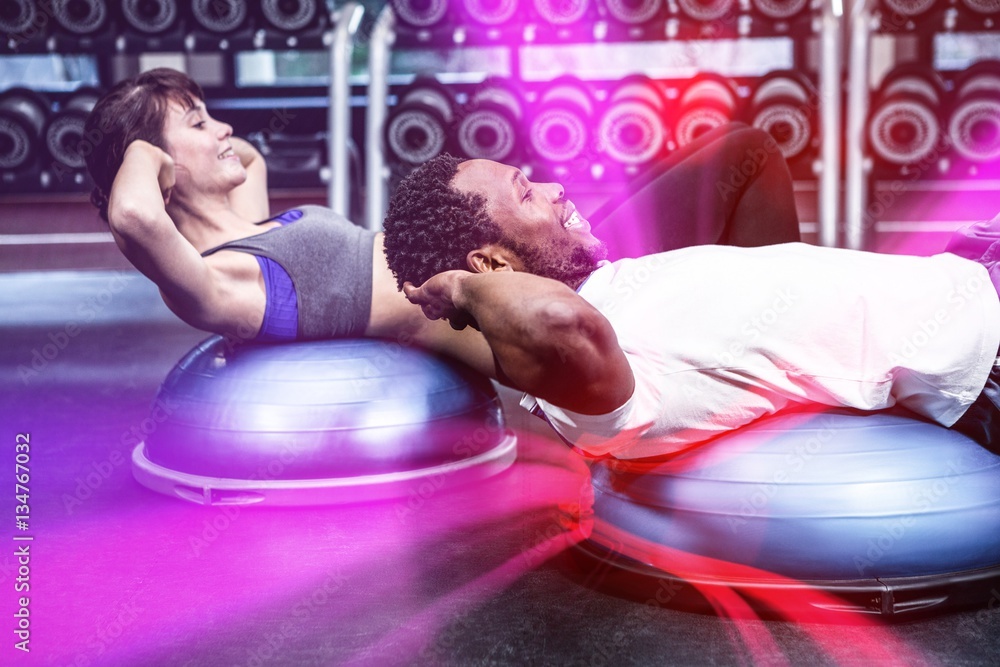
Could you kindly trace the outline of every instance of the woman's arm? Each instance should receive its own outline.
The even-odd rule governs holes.
[[[247,177],[244,183],[233,189],[229,196],[231,206],[235,212],[245,219],[256,221],[262,221],[270,218],[267,179],[267,166],[264,158],[250,142],[232,135],[229,140],[247,173]]]
[[[166,211],[175,180],[173,160],[162,149],[137,139],[126,150],[121,167],[113,183],[109,199],[109,224],[114,238],[128,260],[159,287],[165,302],[178,316],[193,326],[212,331],[227,330],[238,318],[238,305],[221,287],[225,284],[188,241],[181,235]]]
[[[403,291],[411,301],[420,305],[430,319],[447,318],[456,329],[473,324],[483,333],[503,371],[521,390],[566,409],[583,414],[605,414],[623,405],[635,389],[632,371],[610,324],[603,315],[563,283],[523,272],[503,271],[480,273],[449,271],[434,276],[418,288],[406,283]]]

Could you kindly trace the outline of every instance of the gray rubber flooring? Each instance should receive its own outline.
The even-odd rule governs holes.
[[[134,482],[129,461],[135,442],[156,426],[149,410],[159,384],[174,363],[204,335],[185,326],[164,309],[152,284],[133,272],[56,272],[0,275],[0,469],[7,478],[0,481],[0,603],[4,632],[0,664],[189,666],[282,665],[1000,665],[1000,590],[988,606],[900,624],[824,625],[789,621],[719,618],[626,599],[595,588],[593,574],[581,568],[569,549],[575,538],[563,519],[587,483],[586,468],[533,418],[520,412],[504,391],[509,424],[520,432],[518,462],[495,478],[457,489],[416,488],[406,497],[367,505],[315,508],[205,508],[154,493]],[[20,532],[15,525],[14,469],[17,434],[30,435],[29,527]],[[15,650],[18,598],[28,596],[30,653]],[[20,570],[15,549],[30,543],[27,571]]]

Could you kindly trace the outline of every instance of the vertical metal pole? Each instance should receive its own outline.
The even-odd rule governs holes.
[[[332,210],[346,217],[350,215],[350,167],[348,159],[351,130],[350,85],[350,69],[354,48],[354,41],[365,9],[357,2],[348,2],[339,9],[335,16],[335,26],[330,47],[330,74],[328,116],[328,161],[330,172],[328,188],[328,203]]]
[[[819,91],[820,101],[821,149],[821,169],[819,177],[819,245],[832,247],[837,245],[840,209],[841,125],[841,82],[843,47],[842,23],[843,11],[842,0],[823,0],[820,41],[821,47]]]
[[[366,115],[366,228],[380,232],[387,207],[388,192],[387,173],[382,136],[383,128],[387,115],[388,79],[390,71],[391,48],[395,38],[395,16],[388,2],[376,19],[369,45],[369,67],[368,100]]]
[[[865,153],[867,120],[870,94],[869,85],[871,50],[871,28],[872,16],[868,0],[855,0],[850,23],[850,58],[847,103],[845,190],[845,246],[852,249],[865,249],[869,237],[865,217],[868,195],[867,170]]]

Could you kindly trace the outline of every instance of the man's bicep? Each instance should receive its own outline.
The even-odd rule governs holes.
[[[579,297],[573,295],[579,307],[572,318],[568,318],[565,329],[556,329],[555,358],[546,370],[547,383],[539,383],[549,390],[540,395],[556,404],[579,413],[593,415],[605,414],[623,405],[634,391],[633,372],[627,356],[620,346],[615,330],[603,314]]]

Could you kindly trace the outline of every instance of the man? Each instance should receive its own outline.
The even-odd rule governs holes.
[[[981,437],[983,415],[961,421],[974,403],[990,414],[997,411],[981,393],[991,376],[1000,340],[1000,302],[984,266],[949,253],[927,258],[873,254],[794,243],[756,248],[700,246],[606,263],[603,246],[557,184],[533,184],[518,169],[493,162],[442,157],[422,166],[401,183],[390,204],[385,224],[387,260],[405,294],[432,318],[447,318],[457,329],[471,324],[483,332],[496,358],[499,376],[526,393],[526,407],[536,403],[559,433],[588,455],[640,458],[670,454],[787,407],[814,404],[876,410],[898,404],[935,421]]]

